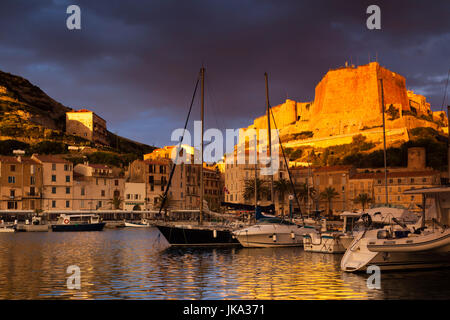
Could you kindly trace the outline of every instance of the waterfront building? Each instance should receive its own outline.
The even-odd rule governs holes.
[[[42,209],[42,187],[43,185],[42,164],[35,160],[28,157],[16,156],[18,157],[8,156],[0,156],[0,198],[1,196],[0,207],[1,210],[35,210]]]
[[[33,154],[31,158],[39,163],[42,167],[42,210],[69,210],[73,209],[73,164],[67,160],[60,157],[49,155],[41,155]]]
[[[245,163],[238,164],[237,161],[236,151],[234,154],[234,159],[233,163],[225,159],[224,186],[224,197],[226,202],[254,204],[254,195],[249,199],[245,199],[244,195],[245,191],[246,182],[250,183],[254,181],[255,177],[255,170],[258,179],[261,180],[266,192],[259,193],[258,200],[261,205],[265,206],[274,203],[276,211],[282,214],[287,214],[288,210],[287,199],[289,194],[285,192],[284,197],[280,197],[280,194],[275,195],[275,189],[274,192],[275,198],[273,202],[271,198],[270,186],[271,182],[271,176],[261,174],[261,169],[267,166],[258,162],[256,166],[249,161],[250,152],[247,150],[245,153]],[[281,179],[289,179],[284,161],[284,159],[280,157],[278,170],[274,173],[273,178],[274,182],[275,182]]]
[[[338,165],[334,166],[330,166],[318,167],[313,170],[313,186],[316,192],[316,196],[314,199],[314,203],[315,209],[322,210],[326,210],[330,204],[331,212],[340,212],[348,210],[350,201],[349,197],[348,186],[349,177],[355,173],[356,171],[355,167],[348,165]],[[335,194],[330,200],[324,196],[327,190],[334,190]]]
[[[125,181],[122,169],[100,164],[91,164],[87,163],[81,164],[77,164],[74,168],[74,187],[73,200],[74,202],[73,209],[78,210],[90,210],[97,209],[101,210],[122,209],[124,198],[124,187]]]
[[[106,121],[92,111],[86,109],[76,110],[66,113],[66,133],[79,136],[89,141],[103,145],[108,145]]]
[[[124,210],[128,211],[143,210],[146,208],[146,183],[141,183],[125,182],[124,187],[124,202],[123,206]]]

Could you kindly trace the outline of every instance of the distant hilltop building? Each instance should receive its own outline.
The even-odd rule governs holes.
[[[447,118],[444,112],[433,112],[425,97],[407,89],[404,77],[381,66],[376,61],[359,67],[348,66],[328,71],[316,87],[314,101],[308,102],[298,102],[288,99],[285,103],[271,108],[281,136],[288,142],[286,147],[314,146],[323,147],[352,142],[352,136],[356,134],[363,134],[370,140],[376,142],[382,141],[382,111],[381,78],[383,83],[386,125],[389,144],[398,141],[408,141],[408,130],[417,127],[431,127],[438,130],[447,131]],[[253,125],[247,128],[263,129],[267,128],[267,114],[254,120]],[[272,119],[271,125],[273,129],[275,124]]]
[[[108,145],[107,136],[107,132],[106,121],[92,111],[86,109],[82,109],[77,111],[66,112],[66,133],[73,135],[79,136],[88,140],[92,142],[104,145]]]

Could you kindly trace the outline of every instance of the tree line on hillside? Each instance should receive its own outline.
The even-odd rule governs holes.
[[[358,168],[380,168],[384,166],[384,154],[383,150],[369,151],[376,146],[374,143],[366,141],[366,137],[362,135],[355,135],[351,143],[342,145],[334,146],[323,149],[318,149],[310,151],[308,157],[306,150],[301,148],[294,149],[290,148],[285,149],[286,154],[290,161],[298,160],[305,161],[311,161],[313,165],[318,166],[343,165],[353,165]],[[443,171],[447,169],[448,163],[447,157],[448,155],[448,138],[432,128],[426,127],[420,127],[410,130],[410,136],[411,140],[402,144],[398,147],[390,147],[386,149],[388,167],[407,167],[408,148],[413,147],[424,147],[426,151],[426,166],[434,169]]]

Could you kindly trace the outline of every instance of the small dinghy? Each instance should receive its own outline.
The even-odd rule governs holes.
[[[151,227],[151,224],[146,219],[142,219],[141,222],[124,222],[125,227],[145,228]]]

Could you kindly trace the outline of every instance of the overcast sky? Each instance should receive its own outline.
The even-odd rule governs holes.
[[[105,119],[109,130],[144,143],[160,146],[171,144],[170,137],[173,130],[183,126],[197,75],[202,63],[206,68],[206,128],[235,128],[248,126],[254,118],[263,114],[265,106],[264,71],[269,73],[271,105],[276,105],[288,98],[298,101],[314,100],[314,88],[328,70],[344,65],[346,60],[360,65],[376,59],[384,66],[406,77],[407,87],[427,96],[434,110],[441,110],[447,73],[450,67],[450,0],[418,1],[340,1],[228,0],[128,1],[2,0],[0,6],[0,69],[26,78],[64,105],[75,108],[86,107],[93,110]],[[366,26],[366,7],[375,3],[381,7],[381,30],[368,30]],[[68,30],[66,26],[66,9],[71,3],[81,7],[81,30]],[[199,103],[197,103],[191,120],[199,119]]]

